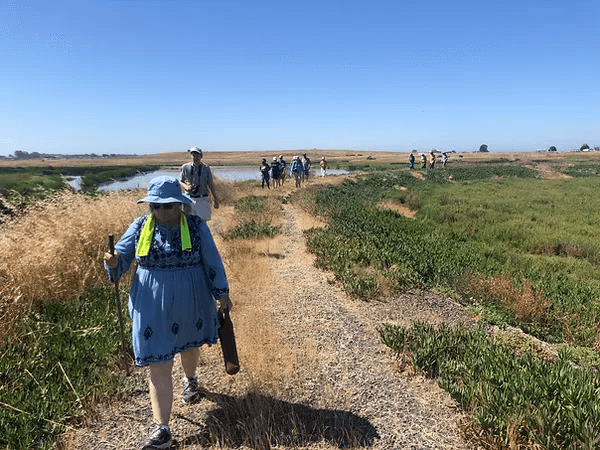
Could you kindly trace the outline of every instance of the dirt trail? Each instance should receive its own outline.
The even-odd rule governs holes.
[[[292,205],[284,204],[282,236],[270,241],[262,255],[254,255],[255,276],[261,283],[250,285],[234,264],[227,267],[232,289],[232,300],[244,299],[232,313],[238,335],[242,371],[232,378],[224,374],[219,346],[203,350],[198,376],[201,384],[210,394],[199,405],[183,406],[179,398],[183,375],[177,358],[174,368],[175,394],[171,426],[180,448],[199,449],[210,447],[210,430],[217,428],[251,430],[258,411],[249,408],[252,403],[260,408],[279,409],[289,412],[307,429],[322,429],[309,439],[305,437],[285,448],[338,449],[340,445],[379,449],[471,449],[462,439],[459,424],[461,418],[448,394],[441,390],[433,381],[399,371],[397,362],[379,339],[377,328],[386,321],[407,325],[417,320],[426,320],[433,323],[466,321],[470,318],[454,303],[434,293],[413,291],[394,297],[367,302],[349,298],[333,280],[333,276],[314,267],[314,257],[306,251],[303,229],[318,226],[316,220]],[[146,380],[147,370],[135,369],[131,382],[139,387],[132,394],[100,406],[87,425],[67,433],[66,447],[70,449],[135,449],[151,428],[152,417]],[[221,207],[211,223],[218,245],[223,245],[217,231],[232,210]],[[248,407],[249,414],[227,419],[227,405],[233,402]],[[261,444],[244,446],[239,436],[225,439],[231,447],[261,449]],[[291,434],[295,425],[285,423],[274,425],[276,433]],[[269,341],[264,356],[250,350],[262,341]]]

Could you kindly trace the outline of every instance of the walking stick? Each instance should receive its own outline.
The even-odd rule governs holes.
[[[124,332],[124,328],[121,303],[120,298],[119,279],[116,267],[112,272],[115,286],[116,296],[116,302],[117,306],[120,329],[122,347],[123,361],[127,377],[130,375],[129,368],[126,357],[127,355]],[[114,246],[114,235],[110,233],[109,238],[109,247],[111,255],[115,255]]]

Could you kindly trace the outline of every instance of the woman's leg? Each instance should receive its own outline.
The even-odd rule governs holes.
[[[171,413],[173,397],[173,387],[172,374],[173,361],[165,363],[150,365],[150,380],[149,384],[154,421],[159,425],[168,425]]]
[[[195,377],[196,369],[199,358],[200,348],[190,348],[180,354],[182,367],[187,378],[191,378]]]

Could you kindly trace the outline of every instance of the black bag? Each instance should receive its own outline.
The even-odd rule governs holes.
[[[219,339],[221,344],[225,367],[226,373],[230,375],[236,374],[240,369],[234,334],[233,325],[229,313],[228,308],[224,313],[218,312],[221,320],[221,325],[218,332],[219,334]]]

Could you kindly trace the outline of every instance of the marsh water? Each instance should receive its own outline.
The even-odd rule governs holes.
[[[179,169],[163,169],[152,172],[141,173],[127,180],[110,182],[99,186],[97,190],[113,190],[142,188],[147,188],[150,180],[156,177],[166,175],[179,177]],[[260,180],[261,176],[257,166],[211,166],[212,173],[215,178],[230,181]],[[349,173],[349,171],[340,169],[328,169],[328,175],[336,175]],[[311,169],[311,176],[320,176],[320,170]]]

